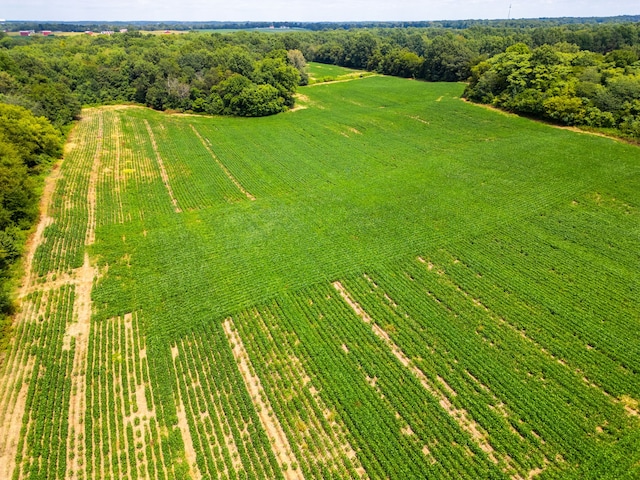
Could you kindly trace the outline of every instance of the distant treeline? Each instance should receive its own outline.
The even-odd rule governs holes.
[[[590,52],[594,55],[580,54],[582,65],[572,65],[573,71],[561,75],[565,90],[559,95],[612,114],[598,117],[594,125],[616,127],[624,124],[624,130],[630,133],[628,117],[636,108],[625,103],[634,100],[640,39],[640,23],[616,23],[612,22],[518,28],[475,25],[466,29],[434,28],[385,28],[287,32],[277,35],[243,31],[231,33],[197,33],[155,36],[136,31],[111,35],[60,37],[0,37],[0,101],[23,106],[47,118],[58,127],[68,124],[78,113],[81,106],[111,103],[138,103],[162,110],[170,109],[215,114],[259,116],[277,113],[293,106],[296,87],[306,83],[305,59],[404,77],[436,81],[471,81],[468,98],[492,103],[521,112],[579,124],[591,114],[559,115],[550,112],[549,97],[559,97],[558,92],[542,91],[548,83],[540,83],[535,72],[528,72],[526,89],[530,99],[531,88],[538,88],[542,93],[536,97],[547,105],[520,109],[521,102],[505,101],[509,95],[520,95],[508,81],[490,83],[492,59],[518,44],[525,45],[530,51],[549,46],[561,53]],[[598,85],[598,99],[583,89],[576,89],[587,66],[600,72],[587,80]],[[602,88],[614,96],[618,101],[600,101]],[[624,77],[627,86],[622,93],[613,78]],[[567,56],[558,55],[553,57],[561,67]]]
[[[240,22],[218,21],[180,22],[162,21],[80,22],[6,21],[4,27],[11,32],[16,32],[22,30],[32,30],[36,31],[47,30],[65,32],[99,31],[112,30],[117,31],[123,28],[132,30],[151,31],[168,29],[181,31],[194,30],[248,30],[274,27],[276,29],[301,29],[314,31],[329,30],[343,30],[369,28],[434,28],[465,29],[476,26],[484,26],[504,28],[529,28],[574,25],[595,24],[608,24],[640,22],[640,15],[623,15],[608,17],[571,17],[516,19],[480,19],[458,20],[424,21],[380,21],[326,22],[260,22],[246,21]]]

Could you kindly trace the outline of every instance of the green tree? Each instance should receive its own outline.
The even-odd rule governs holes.
[[[309,78],[307,63],[304,56],[301,51],[296,49],[297,50],[288,50],[287,55],[288,63],[298,70],[300,77],[300,85],[303,86],[308,84]]]
[[[473,58],[477,55],[472,51],[464,37],[449,34],[435,37],[432,42],[427,46],[425,53],[425,58],[423,66],[423,77],[428,80],[435,81],[466,81],[471,75],[471,67]]]
[[[52,159],[60,156],[62,152],[62,140],[58,131],[43,117],[36,117],[29,111],[22,107],[0,103],[0,141],[11,146],[27,168],[34,169]]]

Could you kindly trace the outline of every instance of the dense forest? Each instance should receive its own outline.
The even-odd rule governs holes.
[[[161,110],[187,110],[212,114],[227,114],[245,116],[260,116],[278,113],[293,105],[293,95],[301,79],[300,70],[305,66],[297,61],[300,52],[288,52],[267,36],[239,34],[228,36],[194,34],[190,35],[156,36],[135,32],[100,37],[80,36],[64,38],[28,38],[26,43],[8,36],[0,44],[7,48],[0,49],[0,92],[6,102],[20,104],[49,119],[57,126],[68,124],[78,113],[81,105],[133,102]]]
[[[8,283],[23,249],[26,235],[37,218],[37,199],[43,172],[61,153],[62,140],[84,105],[136,103],[160,110],[243,116],[274,115],[293,107],[296,88],[307,83],[306,61],[314,61],[421,80],[467,82],[466,98],[530,116],[559,123],[603,130],[630,138],[640,140],[640,24],[635,17],[614,19],[423,22],[404,27],[393,24],[281,24],[285,29],[276,34],[242,31],[230,33],[193,32],[177,35],[150,35],[137,30],[109,35],[42,36],[21,37],[0,33],[0,317],[4,325],[12,311]],[[36,24],[31,28],[72,29],[73,25]],[[295,26],[308,31],[286,30]],[[199,23],[184,28],[204,27]],[[15,28],[31,26],[12,24]]]
[[[363,21],[329,22],[271,21],[130,21],[104,22],[50,22],[28,21],[8,21],[3,24],[7,31],[14,32],[22,30],[49,30],[58,32],[117,31],[124,29],[145,31],[170,30],[184,31],[197,30],[246,30],[270,28],[281,29],[299,29],[313,31],[340,30],[372,28],[432,28],[465,29],[475,26],[504,27],[521,29],[526,28],[577,25],[595,25],[640,22],[640,15],[622,15],[609,17],[567,17],[545,18],[491,19],[397,21]]]

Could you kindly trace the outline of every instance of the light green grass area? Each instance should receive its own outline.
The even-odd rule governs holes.
[[[44,240],[35,255],[36,288],[24,301],[24,311],[35,313],[16,328],[16,344],[1,373],[5,385],[16,371],[37,386],[23,420],[22,445],[14,460],[22,471],[54,478],[93,477],[216,478],[326,478],[632,478],[640,474],[640,327],[640,149],[611,139],[576,133],[461,102],[462,84],[431,84],[385,76],[300,88],[302,109],[258,119],[168,115],[137,107],[85,110],[62,168]],[[74,289],[51,290],[53,278],[79,278],[86,250],[95,271],[88,347],[68,328]],[[83,426],[75,431],[65,423],[75,415],[74,398],[80,385],[86,401]],[[59,387],[62,404],[44,401],[52,372],[73,380]],[[311,76],[353,77],[353,72],[312,63]],[[47,318],[60,302],[65,308],[47,332]],[[36,429],[41,416],[53,419],[53,431]],[[49,361],[45,378],[29,362]],[[64,353],[60,360],[46,356],[51,344]],[[43,434],[60,439],[43,443]]]
[[[309,84],[349,80],[375,75],[375,73],[371,72],[356,70],[339,66],[319,63],[315,62],[310,62],[308,65],[309,79]]]

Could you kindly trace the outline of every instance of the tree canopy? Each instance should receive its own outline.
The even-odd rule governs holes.
[[[33,42],[5,41],[0,49],[0,101],[23,106],[47,118],[58,127],[66,125],[78,116],[81,105],[91,105],[135,102],[157,109],[251,116],[267,115],[281,112],[293,105],[293,96],[302,79],[306,79],[305,60],[300,51],[288,53],[282,39],[243,32],[232,35],[212,35],[194,34],[165,36],[145,35],[134,32],[108,36],[80,36],[60,38],[32,38]],[[238,75],[244,78],[242,90],[234,91],[235,100],[220,101],[221,84]]]

